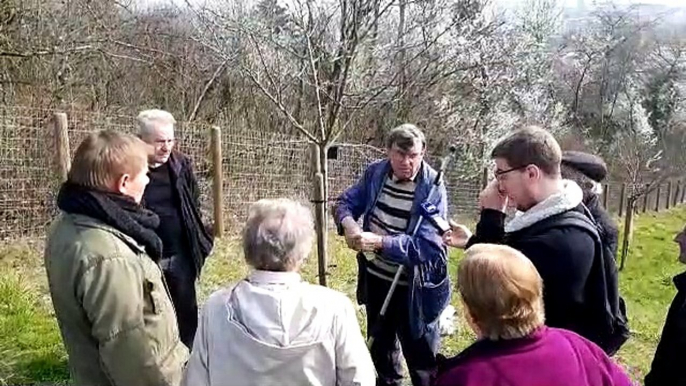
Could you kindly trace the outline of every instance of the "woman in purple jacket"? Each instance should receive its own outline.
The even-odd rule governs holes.
[[[439,386],[628,386],[632,383],[623,370],[616,364],[596,345],[573,332],[544,326],[544,314],[542,296],[542,280],[532,263],[520,252],[504,245],[478,244],[468,249],[458,269],[458,287],[468,323],[479,339],[456,357],[441,361],[434,385]]]

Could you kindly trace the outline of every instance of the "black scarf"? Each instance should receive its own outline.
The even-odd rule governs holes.
[[[146,252],[155,262],[162,258],[162,242],[154,231],[159,225],[159,217],[151,211],[144,208],[129,197],[120,194],[95,190],[65,181],[61,187],[57,199],[57,204],[60,209],[68,213],[85,215],[97,219],[131,237],[145,247]]]

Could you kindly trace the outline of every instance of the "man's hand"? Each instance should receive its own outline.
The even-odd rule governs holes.
[[[358,224],[350,217],[347,217],[342,220],[341,225],[343,226],[346,243],[349,248],[359,252],[359,241],[362,231]]]
[[[357,246],[359,247],[358,251],[369,252],[373,252],[381,249],[383,245],[382,243],[383,237],[372,232],[363,232],[357,236]]]
[[[506,209],[508,202],[508,198],[500,192],[498,183],[497,179],[490,181],[489,183],[480,194],[479,198],[479,202],[481,207],[487,209],[492,209],[500,211],[504,213]]]
[[[464,225],[455,223],[454,221],[450,220],[451,231],[446,232],[443,236],[443,240],[446,245],[457,248],[464,249],[466,246],[468,241],[472,235],[472,232]]]

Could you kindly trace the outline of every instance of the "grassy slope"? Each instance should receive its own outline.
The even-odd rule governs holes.
[[[0,383],[60,381],[67,379],[66,358],[57,327],[51,312],[40,255],[26,245],[0,248],[0,357],[4,358],[0,366]],[[675,292],[670,278],[682,270],[677,261],[678,249],[672,241],[674,236],[686,223],[686,206],[668,212],[642,215],[638,221],[632,250],[629,256],[626,270],[621,273],[620,281],[623,295],[627,299],[630,321],[634,336],[619,354],[619,359],[638,380],[649,367],[668,307]],[[244,277],[247,272],[240,250],[235,242],[222,242],[209,260],[200,284],[200,301],[204,300],[213,290]],[[346,249],[341,239],[336,237],[331,240],[329,286],[353,296],[356,283],[356,263],[353,253]],[[458,334],[444,339],[443,352],[453,354],[467,346],[473,337],[461,320]],[[304,267],[305,278],[316,283],[316,262],[310,261]],[[460,253],[454,251],[451,255],[451,272],[453,276]],[[364,308],[359,308],[360,326],[365,329]]]

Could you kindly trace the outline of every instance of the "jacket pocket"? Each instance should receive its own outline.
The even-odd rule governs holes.
[[[437,283],[429,282],[425,282],[420,289],[421,305],[424,321],[428,324],[434,322],[439,316],[450,300],[450,279],[446,270],[445,273]]]
[[[158,315],[162,313],[163,304],[163,300],[159,292],[160,290],[156,284],[152,281],[148,279],[145,279],[145,297],[147,305],[151,313]]]

